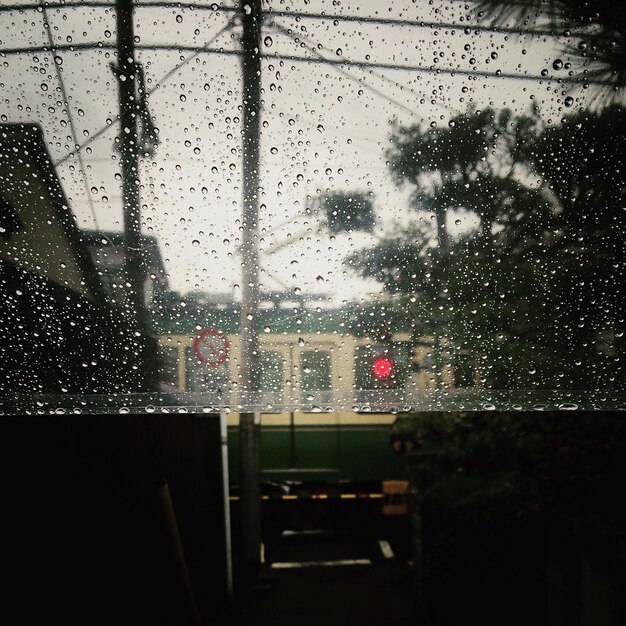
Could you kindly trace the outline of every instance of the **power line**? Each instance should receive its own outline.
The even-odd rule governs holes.
[[[339,15],[331,15],[320,13],[305,13],[290,11],[269,11],[268,15],[300,19],[344,21],[349,22],[356,22],[364,24],[388,25],[395,26],[414,27],[428,29],[467,29],[470,33],[483,32],[490,33],[558,37],[564,37],[563,33],[558,31],[541,29],[533,30],[526,30],[514,28],[490,26],[484,26],[472,24],[464,24],[440,22],[433,22],[421,20],[408,20],[388,18],[378,18],[367,16]]]
[[[334,66],[336,71],[348,79],[357,83],[362,87],[368,90],[376,95],[385,99],[392,104],[408,113],[414,117],[419,117],[416,112],[407,106],[366,83],[362,80],[356,77],[345,70],[338,66]],[[312,46],[303,42],[304,47],[320,59],[325,61],[325,57]],[[274,23],[275,27],[295,41],[297,37],[278,24]]]
[[[439,76],[454,75],[494,79],[507,79],[525,81],[552,82],[575,84],[593,84],[609,86],[614,86],[612,82],[604,80],[573,77],[569,76],[565,77],[545,76],[531,74],[507,73],[498,70],[491,72],[476,70],[467,70],[455,68],[438,68],[433,66],[411,65],[342,59],[315,58],[277,53],[269,54],[261,54],[261,59],[278,60],[312,64],[343,65],[364,68],[383,69],[431,74]],[[241,56],[240,51],[217,48],[207,48],[191,45],[157,44],[137,44],[136,49],[144,51],[198,52],[210,54],[217,54],[227,56]],[[56,51],[71,52],[115,49],[114,44],[66,44],[56,47]],[[47,46],[36,46],[25,48],[11,48],[0,50],[0,56],[49,52]]]
[[[486,78],[497,78],[527,81],[541,81],[545,82],[558,81],[565,83],[582,83],[581,79],[569,77],[559,78],[547,76],[528,75],[512,73],[497,72],[489,72],[477,70],[467,70],[452,68],[440,68],[417,65],[400,65],[388,63],[365,61],[357,61],[345,59],[330,59],[323,57],[317,60],[309,58],[275,53],[271,55],[263,55],[264,58],[295,62],[314,63],[333,65],[343,65],[364,68],[374,68],[432,74],[441,76],[446,74]],[[609,81],[585,80],[585,83],[612,85]]]
[[[225,26],[209,39],[203,48],[198,50],[193,54],[177,65],[161,77],[151,88],[146,91],[146,96],[150,96],[153,93],[168,79],[180,70],[186,64],[202,53],[204,49],[209,47],[213,43],[227,30],[230,28],[235,20],[235,16],[229,20]],[[83,148],[89,145],[99,137],[119,123],[119,118],[116,118],[113,123],[102,128],[94,134],[86,141],[77,148],[77,152],[79,155]],[[71,155],[71,153],[56,162],[56,166],[60,165],[66,161]]]
[[[75,150],[78,148],[78,138],[73,118],[71,111],[70,104],[66,90],[60,66],[56,63],[54,63],[63,101],[65,104]],[[86,195],[93,219],[96,231],[99,227],[89,183],[86,167],[79,149],[75,154],[78,160]],[[44,25],[51,50],[53,53],[55,49],[50,23],[47,13],[46,8],[42,5],[42,12]]]
[[[283,17],[296,19],[321,20],[331,20],[335,22],[353,22],[364,24],[384,25],[430,29],[469,29],[470,33],[506,34],[561,38],[572,37],[586,39],[606,39],[605,35],[601,33],[576,33],[567,36],[563,31],[552,29],[535,29],[531,30],[518,28],[494,26],[483,26],[478,24],[428,21],[424,20],[409,20],[394,18],[382,18],[367,16],[318,13],[281,10],[262,11],[263,17]],[[156,8],[217,13],[224,12],[236,12],[237,8],[226,6],[212,5],[193,3],[172,3],[166,0],[150,0],[143,2],[135,3],[135,9]],[[105,9],[113,7],[111,3],[85,1],[80,3],[70,4],[63,2],[49,2],[45,5],[50,9],[68,9],[91,8]],[[0,13],[16,11],[40,10],[40,6],[32,3],[24,3],[11,6],[0,7]]]
[[[404,110],[414,117],[418,117],[415,111],[359,79],[342,69],[335,68],[340,73],[351,80],[358,82],[359,84],[377,95],[386,99],[393,104]],[[327,52],[332,52],[329,48],[318,43],[309,36],[300,34],[296,35],[274,21],[273,24],[279,31],[288,36],[297,43],[297,38],[305,39],[312,43],[317,45]],[[369,73],[396,87],[400,86],[384,75],[369,69]],[[308,45],[303,42],[303,45],[311,52],[324,61],[327,59],[312,45]],[[449,112],[459,113],[446,105],[436,103],[432,103],[436,106],[443,108]],[[414,95],[418,95],[413,89],[409,88]],[[424,97],[423,93],[420,97]]]

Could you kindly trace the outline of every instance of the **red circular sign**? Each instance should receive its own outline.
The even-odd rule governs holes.
[[[193,350],[198,361],[210,367],[217,367],[225,362],[229,354],[230,345],[228,339],[220,330],[213,328],[203,329],[194,339],[193,344]]]

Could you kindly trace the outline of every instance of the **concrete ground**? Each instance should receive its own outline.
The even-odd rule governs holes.
[[[362,532],[323,532],[285,533],[264,545],[264,563],[261,584],[247,590],[240,589],[233,605],[220,623],[245,626],[391,626],[415,623],[415,612],[412,603],[412,576],[400,543],[393,537],[381,537]]]

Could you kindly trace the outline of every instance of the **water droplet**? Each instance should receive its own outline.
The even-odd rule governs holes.
[[[553,69],[558,71],[558,70],[562,69],[563,65],[563,61],[560,59],[556,59],[553,63]]]
[[[271,147],[270,150],[271,154],[276,155],[278,152],[278,148],[274,147]]]
[[[104,31],[104,35],[106,38],[110,38],[111,36],[111,32],[110,30],[106,30]]]
[[[337,48],[336,52],[337,56],[342,56],[343,52],[341,48]]]
[[[209,91],[210,89],[210,85],[209,83],[205,83],[204,85],[204,89],[205,91]]]
[[[559,404],[558,408],[561,410],[578,410],[579,406],[577,404],[573,403],[566,403]]]
[[[61,57],[59,56],[55,56],[54,58],[54,62],[59,66],[63,64],[63,61]]]
[[[324,132],[324,130],[325,130],[323,125],[322,124],[318,124],[317,126],[317,130],[320,132]]]
[[[41,87],[42,91],[47,91],[48,89],[48,85],[46,83],[42,83],[40,87]]]
[[[199,240],[195,239],[193,240],[192,241],[192,246],[197,247],[200,245],[200,244]]]
[[[180,15],[176,15],[176,19],[175,17],[177,23],[182,23],[183,19],[183,16],[179,14]]]
[[[271,331],[270,327],[269,326],[265,326],[263,330],[264,330],[265,333],[270,333]]]
[[[318,275],[316,278],[316,282],[319,283],[324,283],[325,281],[323,277],[324,276]]]
[[[493,51],[490,56],[491,56],[491,59],[496,60],[498,57],[498,53],[494,51]]]
[[[269,48],[270,47],[273,45],[273,40],[270,36],[266,36],[264,39],[264,45]]]
[[[181,94],[180,97],[180,101],[182,102],[186,102],[186,96],[183,94]]]
[[[572,106],[574,102],[574,98],[570,96],[569,96],[564,99],[564,104],[566,107],[570,107]]]
[[[490,403],[483,403],[481,408],[486,411],[492,411],[496,409],[495,405],[494,405]]]

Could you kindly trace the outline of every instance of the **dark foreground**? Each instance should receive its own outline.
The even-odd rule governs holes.
[[[372,537],[370,533],[355,533],[285,534],[265,545],[265,562],[260,584],[247,589],[240,589],[233,604],[220,623],[253,626],[279,626],[283,625],[314,626],[375,626],[413,623],[415,614],[411,602],[412,575],[402,550],[395,537]]]

